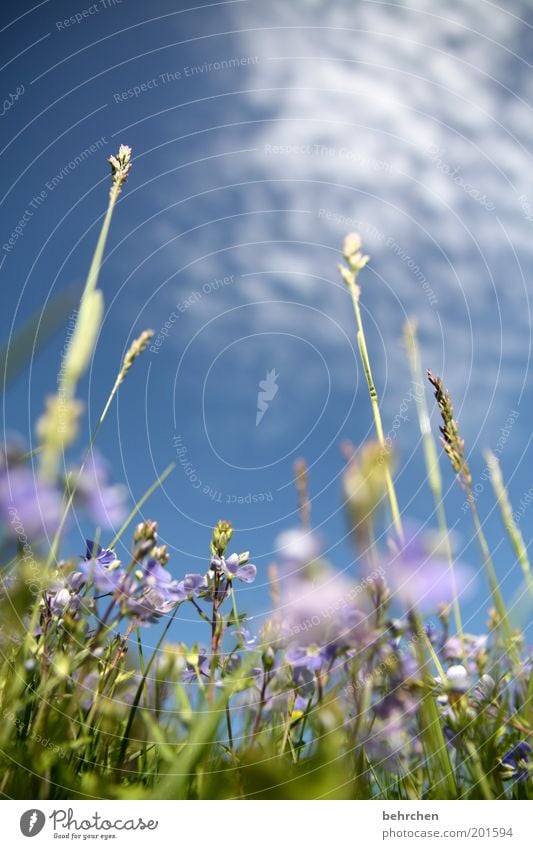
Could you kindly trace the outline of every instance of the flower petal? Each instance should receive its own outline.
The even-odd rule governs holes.
[[[246,583],[252,583],[255,579],[257,572],[256,566],[253,564],[246,564],[236,569],[235,575],[238,579]]]

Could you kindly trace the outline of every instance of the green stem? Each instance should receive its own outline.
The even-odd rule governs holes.
[[[364,331],[359,301],[359,290],[355,281],[356,277],[353,273],[350,278],[349,287],[355,314],[358,330],[357,337],[360,354],[367,382],[378,441],[385,454],[387,450],[379,406],[379,401],[371,369]],[[393,522],[399,538],[402,542],[404,538],[399,508],[393,481],[389,466],[385,463],[385,479]]]
[[[487,777],[484,772],[481,763],[476,747],[472,741],[467,740],[465,743],[469,758],[471,760],[474,773],[485,800],[490,800],[494,798],[487,780]]]
[[[232,608],[233,616],[238,635],[239,644],[242,644],[242,637],[240,633],[240,626],[237,608],[235,592],[234,591],[233,583],[231,581],[230,586],[230,592],[232,603]]]
[[[121,744],[118,759],[119,764],[123,763],[134,718],[145,686],[145,682],[148,675],[159,650],[173,622],[179,608],[179,604],[174,610],[161,635],[152,654],[149,659],[136,692],[130,711]]]
[[[529,591],[533,596],[533,581],[529,559],[522,535],[513,517],[513,513],[507,490],[504,484],[499,463],[495,455],[489,451],[485,455],[495,496],[499,507],[504,525],[522,570]]]
[[[468,500],[474,525],[482,556],[493,600],[499,619],[499,626],[501,629],[510,654],[517,665],[521,662],[513,636],[509,621],[507,612],[492,559],[487,541],[480,520],[475,501],[475,496],[469,483],[466,488]]]
[[[440,798],[439,785],[445,784],[446,798],[457,799],[457,788],[453,769],[442,731],[441,722],[433,690],[434,682],[429,668],[423,640],[416,640],[415,647],[423,683],[424,690],[421,703],[420,714],[422,725],[421,736],[427,752],[427,768],[429,773],[433,766],[433,762],[439,765],[434,771],[433,789],[436,793],[436,798]],[[411,612],[411,618],[415,635],[425,633],[421,620],[416,612]]]
[[[65,410],[72,405],[76,390],[77,384],[87,367],[89,359],[93,352],[100,327],[103,309],[103,298],[101,292],[96,290],[114,208],[121,188],[113,184],[110,194],[108,205],[81,298],[75,326],[62,367],[57,398]],[[41,445],[40,460],[41,475],[46,479],[52,480],[56,477],[61,455],[74,436],[57,440],[57,435],[53,419],[46,424],[48,434]]]

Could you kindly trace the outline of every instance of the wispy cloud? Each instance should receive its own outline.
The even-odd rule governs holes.
[[[201,341],[211,359],[233,338],[265,331],[265,310],[242,307],[269,300],[268,323],[293,332],[316,344],[347,391],[345,337],[353,339],[348,297],[336,277],[337,252],[349,224],[359,228],[373,261],[362,279],[364,306],[386,413],[392,414],[405,388],[398,373],[401,328],[406,315],[419,316],[425,361],[446,376],[455,393],[465,433],[478,438],[486,415],[495,424],[521,392],[525,362],[520,355],[529,345],[529,313],[525,281],[532,268],[531,231],[521,200],[533,134],[527,98],[531,69],[517,56],[526,26],[518,17],[527,4],[516,4],[514,15],[485,2],[482,8],[454,1],[440,14],[430,0],[418,0],[413,4],[370,2],[280,2],[246,2],[234,10],[232,48],[260,58],[232,82],[237,95],[224,99],[224,128],[198,134],[198,159],[209,158],[187,170],[189,182],[197,177],[197,197],[176,205],[172,181],[157,188],[159,205],[172,207],[153,225],[153,238],[162,248],[154,267],[163,269],[175,255],[180,261],[175,276],[161,282],[159,301],[169,307],[200,283],[230,269],[236,281],[215,296],[203,298],[180,319],[180,330],[169,341],[178,347],[213,320]],[[272,335],[261,347],[267,369],[272,354],[289,355],[289,340]],[[290,352],[294,384],[307,355],[303,349]],[[213,126],[221,126],[221,107],[215,100]],[[170,112],[164,121],[175,127],[180,117]],[[201,222],[189,237],[175,238],[190,229],[192,222]],[[442,168],[427,151],[438,149]],[[467,394],[470,402],[463,414],[461,401]],[[493,209],[479,202],[479,195],[489,199]]]

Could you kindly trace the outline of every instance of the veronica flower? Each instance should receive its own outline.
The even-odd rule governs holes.
[[[462,665],[458,664],[450,667],[446,670],[446,677],[445,688],[437,698],[437,702],[444,707],[456,705],[461,699],[470,689],[472,685],[467,669]],[[443,686],[442,680],[438,676],[435,680],[437,684]]]
[[[459,637],[449,637],[445,642],[442,648],[441,653],[443,660],[448,661],[460,660],[463,659],[464,653],[463,646]]]
[[[108,567],[117,562],[118,562],[115,553],[112,549],[106,549],[88,538],[86,541],[86,547],[85,560],[88,561],[95,559],[100,565]]]
[[[447,557],[436,538],[418,531],[412,531],[406,535],[405,543],[395,552],[391,554],[385,566],[388,582],[394,595],[408,608],[415,607],[421,610],[434,610],[442,603],[451,603],[456,591],[463,599],[472,587],[472,573],[467,565],[456,560],[451,570]]]
[[[247,562],[248,558],[248,552],[240,555],[234,553],[227,557],[213,555],[211,562],[212,567],[220,571],[230,581],[235,578],[246,583],[252,583],[256,577],[257,571],[256,566]]]
[[[206,678],[209,678],[210,672],[210,660],[206,649],[200,648],[195,657],[190,656],[186,658],[186,667],[182,674],[182,680],[186,683],[191,683],[198,682],[198,676]]]
[[[125,582],[126,576],[124,570],[120,569],[120,563],[112,550],[103,548],[92,541],[86,540],[86,557],[80,562],[79,571],[83,576],[85,580],[92,583],[97,590],[103,592],[114,592],[120,589],[125,589]]]
[[[307,700],[308,701],[315,694],[316,686],[315,670],[310,669],[308,665],[301,665],[299,666],[294,666],[292,672],[296,695]]]
[[[474,687],[474,693],[475,699],[480,702],[487,701],[493,698],[496,693],[496,683],[493,677],[489,673],[484,673]]]
[[[462,696],[470,690],[470,681],[467,671],[463,665],[456,665],[449,668],[446,672],[446,681],[444,682],[440,676],[435,676],[434,681],[438,688],[437,702],[441,707],[445,708],[458,702]]]
[[[223,676],[230,676],[238,670],[242,668],[243,661],[243,657],[241,653],[235,651],[225,655],[222,665],[223,672]],[[250,686],[251,679],[259,679],[263,672],[262,668],[256,667],[252,667],[247,670],[246,675],[247,684],[245,684],[243,679],[242,686]]]
[[[379,636],[372,626],[368,609],[362,609],[353,605],[349,605],[340,609],[338,616],[338,621],[340,629],[338,636],[338,644],[345,647],[367,648],[374,644]]]
[[[56,615],[62,614],[69,605],[71,599],[71,595],[68,589],[64,588],[55,593],[49,595],[49,602],[52,613]]]
[[[193,595],[201,595],[208,587],[208,582],[206,576],[195,573],[185,574],[185,578],[178,582],[177,592],[182,596],[180,600],[184,600],[191,597]]]
[[[488,636],[484,635],[475,636],[468,634],[464,634],[462,644],[458,637],[449,637],[445,642],[441,650],[442,658],[446,661],[457,662],[459,661],[466,667],[470,674],[478,674],[480,667],[484,667],[484,660],[486,660]]]
[[[393,770],[398,770],[408,757],[422,754],[421,744],[417,737],[411,734],[408,727],[407,718],[403,709],[394,709],[387,712],[383,719],[377,718],[366,735],[364,743],[366,753],[375,766],[379,766]]]
[[[144,625],[152,624],[161,616],[169,613],[179,604],[194,595],[199,595],[207,589],[208,584],[205,576],[197,574],[188,574],[180,581],[173,579],[170,573],[154,558],[150,558],[140,571],[135,574],[141,583],[129,589],[128,596],[123,603],[123,609],[126,615],[132,616]]]
[[[510,748],[500,761],[504,767],[504,773],[503,777],[511,779],[515,782],[524,782],[528,781],[530,776],[529,765],[530,755],[532,750],[530,744],[526,741],[521,741]]]
[[[421,676],[419,660],[416,656],[416,651],[407,632],[405,640],[401,639],[389,641],[379,647],[379,650],[373,653],[373,661],[370,671],[374,676],[377,669],[392,690],[398,687],[409,688],[416,685],[420,682]]]
[[[317,671],[326,663],[331,659],[332,652],[326,648],[322,648],[315,644],[310,644],[306,646],[292,646],[287,649],[285,656],[289,664],[295,667],[304,666],[311,670]]]
[[[171,574],[155,559],[150,558],[139,574],[143,583],[144,591],[153,591],[160,597],[163,602],[178,603],[186,598],[188,594],[185,590],[184,586],[181,587],[178,581],[172,578]]]
[[[123,614],[130,617],[137,623],[141,625],[146,626],[153,624],[158,621],[160,617],[169,613],[179,604],[179,601],[167,599],[159,593],[157,589],[148,589],[142,590],[142,586],[134,582],[130,587],[128,593],[124,595],[121,606]]]
[[[59,577],[48,589],[46,593],[46,598],[48,606],[53,615],[60,616],[66,613],[76,614],[80,609],[82,605],[82,597],[78,592],[84,581],[83,573],[79,572],[73,572],[69,575]]]
[[[115,527],[123,521],[127,513],[127,489],[123,484],[112,485],[108,484],[109,468],[107,463],[99,452],[93,451],[87,460],[81,473],[77,471],[73,472],[73,482],[76,487],[75,502],[87,511],[94,523],[99,527],[110,529]]]
[[[4,530],[11,538],[26,542],[36,540],[41,536],[52,537],[58,526],[61,516],[61,497],[55,487],[37,479],[28,467],[17,466],[10,471],[4,470],[0,473],[0,517]]]
[[[379,719],[384,720],[400,713],[405,717],[409,717],[415,714],[420,704],[420,697],[404,687],[396,686],[372,707],[375,714]]]
[[[231,633],[241,642],[243,647],[249,648],[254,646],[257,642],[257,636],[251,636],[249,630],[241,626],[241,628]]]
[[[301,578],[292,578],[285,581],[283,602],[279,609],[278,616],[281,622],[282,634],[287,645],[304,647],[316,645],[328,651],[369,645],[375,639],[370,616],[363,606],[363,596],[356,592],[357,587],[341,576],[328,572],[323,572],[312,581]]]
[[[297,695],[294,701],[291,717],[292,723],[302,718],[305,714],[308,709],[309,703],[309,699],[304,697],[300,695]]]

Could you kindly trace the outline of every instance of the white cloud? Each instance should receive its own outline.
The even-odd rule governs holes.
[[[199,171],[198,191],[215,190],[193,202],[207,221],[234,215],[222,224],[208,225],[162,251],[155,268],[164,268],[169,256],[179,256],[179,266],[195,263],[162,290],[169,308],[199,282],[220,274],[221,265],[231,266],[237,281],[220,296],[203,298],[180,322],[186,336],[220,312],[254,300],[278,299],[277,324],[316,341],[332,369],[343,375],[347,367],[345,345],[339,345],[340,328],[353,339],[349,300],[337,283],[335,264],[346,227],[335,215],[357,218],[374,259],[362,282],[372,348],[380,357],[375,366],[379,381],[387,381],[384,402],[386,415],[394,415],[407,379],[398,344],[405,314],[419,316],[426,361],[447,377],[460,410],[466,392],[469,400],[460,418],[467,436],[478,437],[486,413],[492,429],[504,420],[523,379],[529,324],[524,278],[531,269],[531,230],[518,201],[529,166],[533,124],[525,99],[531,86],[530,68],[516,55],[526,26],[517,16],[527,5],[515,2],[515,16],[489,3],[450,2],[442,11],[430,0],[408,4],[338,0],[333,3],[276,0],[265,5],[257,0],[228,8],[238,54],[260,57],[233,85],[248,92],[228,100],[227,122],[257,121],[242,128],[219,131],[197,141],[202,149],[228,151],[241,146],[251,152],[209,160]],[[261,310],[231,312],[205,340],[213,356],[238,333],[263,331]],[[170,211],[153,232],[158,245],[186,229],[191,206],[185,205]],[[282,305],[291,299],[307,303],[319,312],[295,314]],[[433,307],[412,268],[415,264],[439,301]],[[157,186],[161,205],[173,202],[173,185]],[[272,337],[272,352],[284,344]],[[295,384],[299,381],[299,364],[294,362]],[[390,237],[399,246],[396,252],[386,242]],[[431,144],[439,148],[438,155],[427,153]],[[216,190],[232,182],[242,187]],[[485,196],[485,205],[468,192]],[[275,152],[274,145],[292,148]]]

